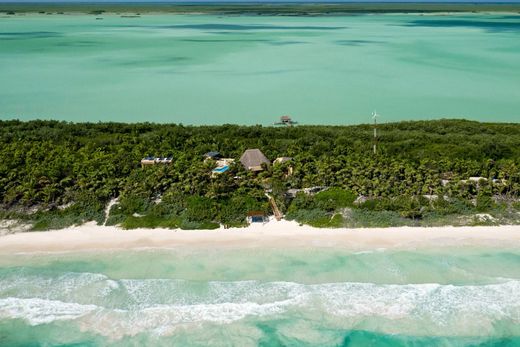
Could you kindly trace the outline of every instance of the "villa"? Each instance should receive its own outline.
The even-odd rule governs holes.
[[[143,158],[140,162],[142,167],[147,166],[145,165],[165,164],[169,164],[172,162],[173,158],[174,157],[157,157],[150,156]]]

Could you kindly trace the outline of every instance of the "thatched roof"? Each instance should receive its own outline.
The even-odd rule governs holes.
[[[268,165],[271,163],[262,152],[258,149],[247,149],[243,154],[240,159],[240,161],[247,170],[255,171],[259,171],[263,170],[262,165],[264,163]]]

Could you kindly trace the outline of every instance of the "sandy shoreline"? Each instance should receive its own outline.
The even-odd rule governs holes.
[[[43,252],[62,252],[125,249],[193,247],[200,248],[239,248],[258,247],[281,248],[330,247],[358,250],[384,248],[412,248],[472,245],[513,247],[520,246],[520,226],[466,227],[434,227],[430,228],[410,227],[358,229],[319,229],[306,226],[300,226],[294,222],[285,221],[277,222],[273,221],[264,225],[254,225],[246,228],[192,231],[188,230],[145,229],[123,230],[116,227],[97,226],[91,223],[61,230],[45,232],[29,232],[13,234],[0,237],[0,254]]]

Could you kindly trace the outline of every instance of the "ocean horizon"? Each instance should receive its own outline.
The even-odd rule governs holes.
[[[0,31],[0,74],[4,77],[0,87],[0,119],[52,119],[70,121],[96,121],[179,123],[195,125],[206,124],[271,124],[284,115],[289,115],[302,124],[356,124],[368,122],[373,111],[377,110],[385,122],[450,118],[462,118],[479,121],[518,122],[520,103],[520,39],[520,15],[516,14],[381,14],[322,17],[303,16],[289,17],[241,15],[237,16],[169,14],[143,15],[131,18],[114,14],[82,15],[53,15],[27,14],[23,16],[3,16]]]

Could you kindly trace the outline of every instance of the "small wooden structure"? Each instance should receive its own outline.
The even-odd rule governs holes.
[[[249,224],[254,223],[265,223],[269,220],[263,211],[249,211],[247,215],[247,221]]]
[[[149,165],[162,164],[168,164],[172,163],[173,157],[157,157],[150,156],[143,158],[140,162],[142,167]]]
[[[268,199],[274,214],[276,220],[279,221],[283,218],[283,215],[279,209],[274,198],[268,194],[266,192],[265,194]]]
[[[270,162],[264,154],[258,149],[247,149],[243,154],[240,159],[240,161],[247,170],[255,172],[264,170],[262,164],[270,165]]]
[[[280,121],[279,122],[275,122],[274,125],[280,125],[289,126],[289,127],[298,123],[297,121],[293,121],[290,116],[286,115],[280,117]]]
[[[314,186],[314,187],[299,189],[291,189],[287,190],[286,195],[287,197],[291,198],[295,198],[297,194],[301,192],[308,195],[314,195],[322,191],[324,191],[328,189],[328,187],[324,186]]]

